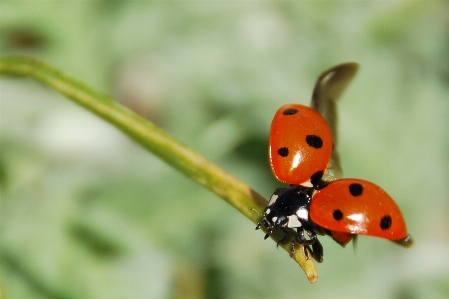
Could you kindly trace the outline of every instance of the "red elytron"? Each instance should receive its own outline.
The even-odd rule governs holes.
[[[291,184],[310,185],[311,177],[317,173],[321,173],[321,177],[328,166],[332,151],[332,136],[331,131],[325,119],[315,110],[309,107],[298,104],[289,104],[281,107],[276,113],[272,122],[269,143],[269,156],[271,168],[277,179],[282,182]]]

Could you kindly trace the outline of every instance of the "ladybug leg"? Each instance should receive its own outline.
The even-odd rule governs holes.
[[[320,263],[323,262],[323,257],[324,259],[323,253],[324,253],[322,244],[319,241],[317,237],[317,234],[312,230],[307,230],[307,233],[310,239],[309,241],[310,241],[314,242],[311,244],[312,248],[310,251],[311,254],[313,258],[314,259],[318,262]]]
[[[291,244],[290,253],[290,257],[294,257],[293,256],[295,249],[294,249],[296,238],[297,240],[296,236],[292,236],[290,232],[286,229],[284,227],[280,227],[280,228],[285,234],[285,236],[278,242],[277,243],[277,247],[281,246],[286,242],[288,238],[291,238]]]
[[[318,262],[321,263],[323,260],[323,247],[321,243],[319,241],[316,234],[313,230],[307,230],[306,228],[307,235],[308,235],[310,239],[306,239],[304,235],[304,229],[298,229],[298,242],[304,245],[304,252],[307,258],[312,258]],[[311,246],[312,248],[309,247]]]
[[[290,253],[289,253],[291,258],[293,258],[294,253],[295,249],[295,242],[297,238],[295,237],[297,236],[291,236],[289,232],[285,229],[282,229],[286,234],[284,238],[277,243],[277,246],[284,244],[286,240],[290,237],[291,237],[291,242]]]
[[[267,228],[267,229],[271,226],[264,220],[266,219],[262,219],[257,225],[255,229],[256,230],[258,230],[263,227],[263,228]]]
[[[292,259],[295,251],[295,239],[297,238],[293,237],[291,239],[291,245],[289,254]],[[277,243],[277,246],[281,245],[285,242],[289,235],[286,235],[282,240]]]
[[[313,245],[314,243],[317,239],[315,234],[314,234],[311,236],[309,230],[308,233],[309,237],[311,237],[310,241],[305,238],[304,231],[302,228],[298,228],[297,231],[298,236],[298,240],[300,244],[309,245]]]
[[[267,232],[265,236],[264,235],[264,240],[266,240],[272,233],[272,227],[269,227],[267,230]]]
[[[289,237],[290,236],[290,232],[286,229],[284,227],[280,227],[280,228],[285,234],[285,236],[279,241],[277,243],[276,247],[282,246]]]
[[[323,262],[324,257],[323,253],[324,255],[323,247],[317,238],[316,238],[315,242],[312,245],[312,257],[319,263]]]
[[[265,228],[267,231],[266,236],[265,234],[264,239],[267,239],[272,233],[272,229],[274,228],[270,225],[264,220],[263,220],[259,222],[255,228],[255,230],[258,230],[262,228]]]
[[[312,259],[314,254],[313,255],[313,250],[308,245],[304,245],[303,248],[304,255],[305,255],[307,260],[308,260]]]
[[[304,245],[303,250],[305,255],[307,259],[309,259],[313,258],[316,262],[321,263],[323,262],[323,248],[321,244],[317,238],[315,241],[315,243],[311,244],[312,248],[311,249],[309,245]]]
[[[295,244],[295,238],[292,238],[291,241],[290,256],[292,259],[294,254],[295,248],[294,249]]]

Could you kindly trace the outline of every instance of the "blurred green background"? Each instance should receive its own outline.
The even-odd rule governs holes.
[[[356,252],[349,246],[344,249],[327,237],[320,237],[325,249],[325,262],[318,265],[319,281],[313,286],[284,250],[277,250],[273,241],[263,241],[263,233],[254,231],[254,225],[215,195],[202,188],[149,154],[109,125],[49,89],[29,79],[0,78],[1,106],[1,146],[0,163],[1,211],[0,248],[1,298],[13,299],[26,298],[311,298],[449,298],[449,6],[447,1],[349,1],[339,2],[317,1],[278,2],[264,1],[125,1],[88,0],[82,1],[0,1],[0,54],[20,54],[42,59],[64,70],[136,111],[254,188],[267,198],[279,184],[272,176],[266,157],[270,121],[278,107],[287,102],[309,103],[315,79],[323,71],[342,62],[357,61],[362,67],[339,104],[339,147],[345,176],[370,180],[382,186],[395,198],[402,210],[416,245],[408,250],[381,239],[360,236]]]

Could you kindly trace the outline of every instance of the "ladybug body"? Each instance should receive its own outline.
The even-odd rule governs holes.
[[[262,215],[262,219],[255,228],[265,227],[267,231],[265,239],[271,235],[275,226],[286,232],[286,237],[277,244],[284,242],[290,236],[288,228],[296,228],[298,235],[292,238],[292,254],[294,249],[294,242],[302,243],[315,260],[323,262],[323,250],[316,235],[328,235],[343,247],[360,234],[385,238],[407,247],[412,244],[412,239],[408,236],[404,219],[400,210],[392,198],[380,187],[370,182],[358,179],[341,179],[341,170],[338,159],[338,154],[335,150],[335,130],[334,125],[336,121],[335,110],[335,102],[357,71],[357,64],[349,63],[332,68],[319,77],[315,87],[312,99],[312,105],[315,109],[299,104],[290,104],[282,106],[276,113],[272,122],[269,141],[269,159],[272,172],[279,181],[290,184],[289,187],[276,189]],[[325,115],[333,127],[331,129],[321,114]]]
[[[263,226],[268,229],[265,239],[272,233],[274,227],[284,228],[296,228],[298,236],[297,241],[302,244],[314,246],[314,242],[318,242],[317,235],[328,235],[343,247],[360,234],[379,237],[390,240],[407,247],[412,246],[412,239],[407,233],[405,221],[399,208],[392,198],[380,187],[368,181],[357,179],[341,179],[320,185],[318,190],[312,187],[307,187],[299,185],[276,189],[263,213],[263,218],[256,228]],[[323,261],[322,249],[318,249],[319,253],[314,249],[311,255],[319,262]],[[309,240],[305,238],[304,232],[308,234]],[[317,248],[322,247],[319,243]]]
[[[286,233],[286,237],[277,244],[283,243],[288,236],[288,232],[286,228],[297,228],[297,238],[300,244],[312,245],[313,250],[309,250],[315,260],[322,263],[323,257],[323,250],[321,245],[316,236],[317,234],[321,235],[330,234],[330,232],[314,224],[309,218],[309,212],[314,188],[298,185],[276,189],[270,199],[268,206],[265,208],[262,221],[257,225],[256,229],[260,229],[261,225],[267,229],[265,240],[272,234],[273,228],[277,227],[281,229]],[[291,254],[293,254],[294,243],[295,239],[292,239],[292,250]],[[305,231],[310,239],[306,239],[304,233]]]

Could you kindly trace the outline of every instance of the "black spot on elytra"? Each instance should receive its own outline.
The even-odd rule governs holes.
[[[283,157],[287,157],[289,153],[289,152],[288,148],[284,147],[281,148],[277,150],[279,151],[277,151],[279,155]]]
[[[306,141],[308,145],[317,149],[321,148],[323,146],[323,142],[321,138],[319,136],[313,135],[307,135],[306,137]]]
[[[349,191],[352,196],[357,197],[355,196],[360,196],[363,192],[363,186],[361,184],[357,183],[354,183],[349,185]]]
[[[323,171],[319,171],[315,172],[310,178],[310,181],[311,183],[314,187],[319,185],[321,182],[322,177],[324,173]]]
[[[385,230],[390,228],[392,223],[392,220],[390,216],[388,215],[387,215],[383,217],[382,218],[380,222],[380,226],[382,230]]]
[[[297,113],[298,111],[297,109],[293,108],[289,108],[283,111],[283,115],[293,115]]]
[[[343,212],[342,214],[341,210],[337,210],[339,209],[335,210],[334,210],[333,214],[333,218],[338,221],[342,219],[343,217]]]

